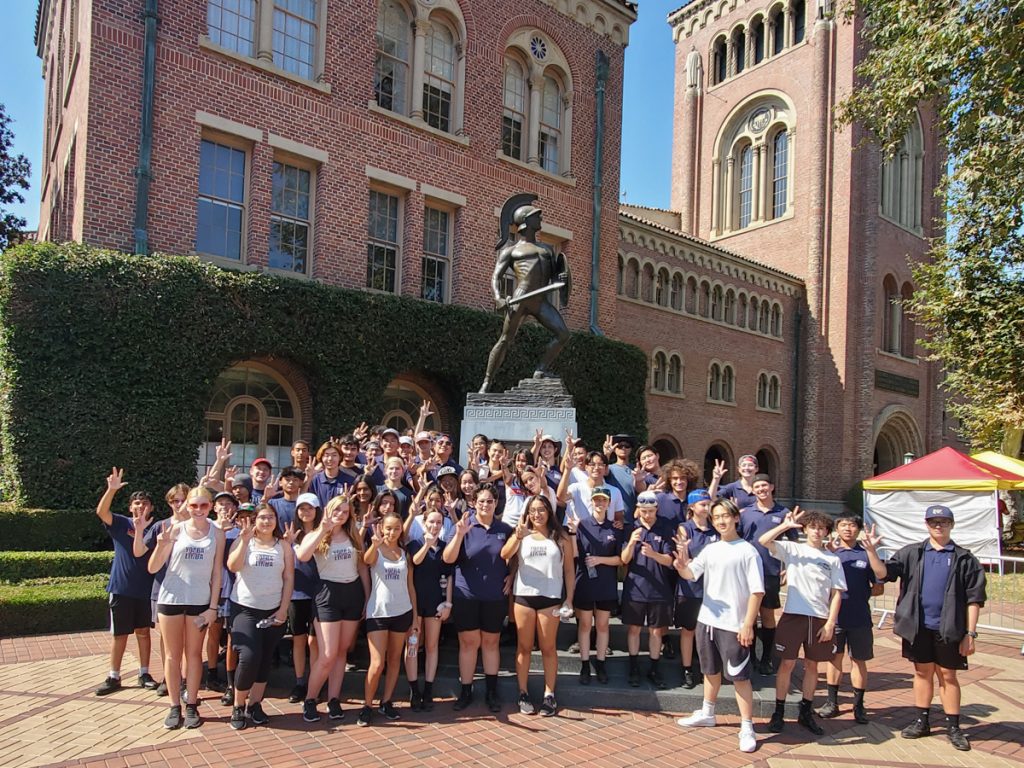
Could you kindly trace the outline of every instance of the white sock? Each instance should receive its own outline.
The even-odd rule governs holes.
[[[139,671],[139,676],[150,673],[149,672],[149,667],[147,666],[140,666]]]
[[[113,679],[120,680],[120,671],[111,669],[108,674],[108,677]]]
[[[715,702],[710,702],[707,700],[703,700],[703,714],[706,716],[714,716],[715,712]]]
[[[751,719],[741,719],[740,728],[740,733],[747,732],[753,732],[753,723]]]

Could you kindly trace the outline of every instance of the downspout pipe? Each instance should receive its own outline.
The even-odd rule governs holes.
[[[797,498],[798,456],[799,439],[798,428],[800,421],[799,407],[800,403],[801,330],[802,314],[801,309],[797,305],[794,320],[794,353],[793,376],[791,453],[790,463],[791,469],[791,493],[795,504]]]
[[[603,171],[603,152],[605,133],[605,90],[609,72],[609,58],[601,49],[596,52],[596,78],[595,95],[596,109],[595,154],[593,178],[593,197],[592,242],[590,288],[589,324],[591,333],[595,335],[604,335],[598,324],[598,299],[600,252],[600,238],[602,215]]]
[[[148,215],[150,186],[152,175],[151,161],[152,157],[153,107],[155,87],[156,51],[158,17],[157,12],[157,0],[146,0],[143,14],[144,26],[142,100],[141,107],[139,154],[139,162],[134,172],[136,180],[136,197],[134,227],[134,253],[145,255],[149,253]]]

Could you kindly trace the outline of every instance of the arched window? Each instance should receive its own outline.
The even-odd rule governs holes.
[[[666,382],[667,364],[666,355],[662,352],[658,352],[653,356],[652,369],[652,389],[656,391],[664,391],[666,388]]]
[[[914,322],[910,314],[906,309],[913,297],[913,288],[909,282],[905,282],[902,287],[901,294],[902,323],[900,344],[901,356],[912,359],[915,355],[914,351],[915,339]]]
[[[706,281],[702,281],[700,285],[699,306],[699,314],[703,317],[708,317],[710,309],[710,284]]]
[[[780,218],[785,214],[788,204],[788,151],[789,141],[788,132],[784,129],[779,129],[772,140],[772,170],[771,174],[772,182],[772,197],[771,218]]]
[[[749,226],[752,215],[753,189],[753,147],[749,143],[740,150],[738,161],[737,207],[738,213],[737,228],[741,229]]]
[[[750,30],[750,35],[752,39],[753,55],[753,64],[757,64],[763,61],[765,56],[765,27],[763,18],[759,16],[751,23]]]
[[[805,35],[806,19],[806,7],[805,0],[793,0],[791,8],[793,30],[792,37],[794,45],[801,43],[804,39]]]
[[[721,400],[730,403],[735,402],[734,389],[734,372],[731,365],[725,365],[722,370],[721,393]]]
[[[538,154],[541,167],[550,172],[556,174],[561,172],[561,165],[560,158],[562,135],[562,88],[558,80],[551,76],[546,74],[543,79],[543,86],[541,106],[539,142]]]
[[[767,408],[769,399],[768,394],[769,387],[767,374],[761,372],[758,377],[757,386],[757,407],[762,408]]]
[[[713,84],[717,84],[723,82],[727,76],[727,46],[725,37],[720,37],[715,42],[713,46],[712,61]]]
[[[624,279],[625,267],[623,258],[620,254],[617,258],[617,295],[623,295],[624,289]]]
[[[436,407],[439,403],[437,395],[429,392],[415,382],[402,378],[396,378],[391,381],[385,390],[383,398],[383,416],[380,423],[402,432],[414,428],[419,417],[420,407],[425,400],[432,401]],[[446,428],[439,413],[433,413],[425,420],[424,429],[431,431],[441,430]],[[442,402],[442,412],[446,410]]]
[[[883,300],[882,309],[883,313],[882,332],[882,347],[883,351],[895,354],[901,354],[902,314],[901,296],[895,280],[891,275],[887,275],[883,282]]]
[[[908,132],[903,138],[892,157],[884,159],[881,166],[880,193],[880,212],[886,218],[908,229],[920,233],[921,226],[923,160],[923,140],[919,118],[915,117]]]
[[[427,124],[444,132],[451,132],[453,128],[453,110],[457,71],[456,37],[447,24],[435,17],[431,22],[425,42],[425,66],[422,100],[423,119]]]
[[[759,300],[755,297],[750,297],[749,308],[748,328],[753,331],[757,331],[758,327],[759,305]]]
[[[692,276],[687,279],[686,296],[686,301],[685,312],[692,314],[696,314],[698,305],[698,286],[695,278]]]
[[[642,275],[641,300],[648,302],[652,302],[654,297],[654,268],[649,262],[643,266]]]
[[[781,337],[782,333],[781,326],[781,308],[779,304],[776,303],[772,305],[771,316],[771,334],[776,337]]]
[[[512,55],[506,55],[504,63],[502,135],[502,151],[506,156],[525,161],[524,150],[528,134],[527,109],[527,81],[526,68],[522,62]]]
[[[737,314],[737,324],[739,328],[747,328],[748,298],[745,293],[740,293]]]
[[[676,394],[680,394],[682,389],[682,362],[679,355],[673,354],[669,360],[667,380],[667,390],[671,393]]]
[[[742,27],[737,29],[733,36],[734,63],[734,71],[737,75],[745,70],[746,60],[746,34]]]
[[[771,308],[768,301],[762,301],[760,306],[759,323],[758,330],[763,334],[768,335],[770,328],[770,314]]]
[[[723,308],[724,300],[722,288],[717,285],[712,289],[711,296],[711,317],[715,320],[721,321],[723,317]]]
[[[375,75],[374,84],[376,101],[380,107],[403,115],[408,114],[409,65],[412,47],[412,34],[408,12],[402,4],[393,0],[384,0],[379,7],[376,37]]]
[[[781,386],[779,376],[771,375],[768,386],[768,408],[775,410],[781,410]]]
[[[660,306],[667,306],[669,299],[669,276],[667,268],[661,268],[657,275],[655,289],[655,302]]]
[[[635,299],[639,298],[640,285],[639,270],[639,262],[632,258],[627,261],[626,270],[625,295],[631,298]]]
[[[785,49],[785,16],[781,7],[772,12],[770,19],[770,25],[771,47],[772,55],[778,55]]]
[[[722,314],[722,319],[730,325],[734,325],[736,322],[736,292],[731,288],[725,292],[725,310]]]
[[[679,272],[672,275],[670,302],[672,308],[678,311],[682,309],[683,297],[683,277]]]
[[[721,401],[722,372],[718,363],[712,363],[709,370],[708,381],[708,399],[714,401]]]

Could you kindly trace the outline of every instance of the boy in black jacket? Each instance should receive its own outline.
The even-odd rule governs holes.
[[[921,543],[904,546],[883,564],[876,553],[879,537],[867,536],[864,542],[872,568],[878,578],[888,581],[900,580],[900,591],[894,615],[894,630],[902,639],[902,655],[915,664],[913,687],[918,718],[901,732],[904,738],[919,738],[930,734],[929,710],[933,694],[933,677],[939,676],[940,698],[946,717],[948,738],[955,748],[962,751],[970,751],[970,744],[959,724],[961,696],[956,670],[967,670],[967,657],[975,652],[976,629],[980,610],[986,599],[984,572],[978,560],[967,550],[952,542],[953,512],[943,505],[933,505],[924,510],[929,539]]]

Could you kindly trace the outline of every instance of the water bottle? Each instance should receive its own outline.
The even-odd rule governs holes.
[[[416,658],[418,647],[418,633],[414,630],[409,636],[407,642],[407,654],[410,659]]]
[[[271,615],[260,620],[256,624],[257,629],[264,629],[272,627],[275,624],[274,619]]]
[[[596,566],[590,565],[586,566],[588,577],[591,579],[596,579],[598,575]]]

